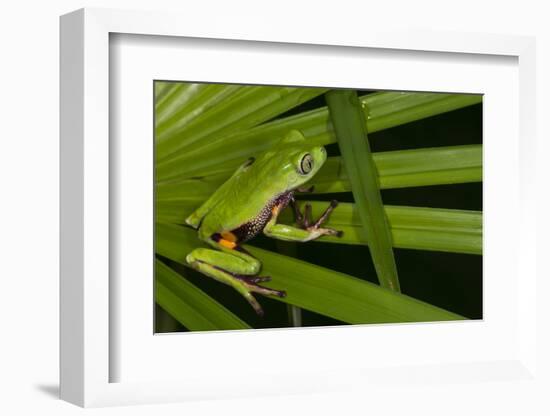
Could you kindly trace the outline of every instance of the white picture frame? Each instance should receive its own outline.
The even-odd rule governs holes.
[[[535,156],[533,151],[535,102],[535,51],[533,38],[502,35],[383,31],[373,27],[369,30],[349,28],[330,35],[321,30],[302,32],[298,28],[281,31],[279,24],[244,27],[237,34],[229,23],[205,27],[197,22],[172,14],[98,9],[83,9],[61,17],[61,398],[81,406],[95,406],[182,401],[199,398],[242,397],[257,395],[309,393],[384,385],[398,379],[405,385],[415,380],[421,383],[464,381],[481,384],[484,379],[537,383],[536,344],[536,272],[533,259],[536,224],[534,216],[528,214],[534,204],[532,178]],[[467,56],[475,64],[478,56],[505,56],[517,59],[518,106],[510,114],[517,118],[519,153],[517,170],[511,170],[519,187],[510,194],[520,201],[513,212],[521,226],[517,230],[519,245],[511,250],[518,266],[527,271],[518,283],[512,318],[516,320],[509,339],[513,346],[489,360],[489,349],[484,355],[464,357],[457,363],[442,355],[432,362],[419,358],[402,363],[362,364],[354,368],[334,362],[317,369],[287,370],[281,367],[265,374],[270,377],[257,384],[245,374],[237,380],[229,380],[223,373],[213,378],[223,361],[201,371],[200,365],[186,377],[165,378],[147,373],[145,379],[123,378],[113,382],[113,365],[126,357],[119,356],[120,349],[112,349],[112,313],[116,308],[109,279],[113,266],[110,250],[110,229],[115,226],[110,215],[110,174],[118,169],[110,157],[110,40],[113,34],[161,36],[156,42],[177,38],[223,40],[227,42],[270,42],[283,52],[295,44],[307,49],[329,44],[333,53],[347,52],[353,54],[364,49],[390,51],[433,52],[450,57]],[[325,335],[336,328],[328,328],[321,331],[311,330],[293,331],[302,344],[312,339],[322,345]],[[289,331],[262,331],[262,343],[274,345]],[[430,325],[418,326],[401,326],[398,331],[430,335]],[[371,344],[385,345],[388,335],[382,329],[369,335]],[[209,337],[224,337],[236,345],[244,339],[237,334],[205,334]],[[363,341],[364,328],[357,327],[349,335]],[[164,337],[162,343],[177,343],[176,338]],[[486,329],[482,326],[475,330],[481,337]],[[349,352],[351,361],[360,352]],[[438,90],[431,84],[426,84],[430,90]],[[503,335],[509,330],[500,327]]]

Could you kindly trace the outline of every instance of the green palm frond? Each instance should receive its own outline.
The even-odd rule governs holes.
[[[274,283],[265,284],[285,287],[288,292],[287,298],[277,299],[351,324],[370,323],[435,321],[444,320],[460,320],[465,318],[409,297],[386,290],[374,284],[315,265],[250,246],[245,248],[263,262],[263,272],[273,277]],[[201,244],[194,231],[188,228],[172,224],[159,224],[157,226],[157,252],[164,257],[185,265],[185,254]],[[204,314],[209,317],[213,313],[209,311]]]
[[[216,294],[198,288],[184,260],[186,255],[200,244],[195,231],[182,225],[185,218],[215,191],[244,160],[267,149],[290,129],[299,129],[311,143],[326,145],[339,142],[343,156],[331,156],[312,182],[316,190],[299,204],[309,203],[316,217],[327,207],[323,197],[328,194],[354,195],[355,203],[340,203],[326,225],[344,231],[343,238],[325,237],[312,244],[336,244],[340,246],[370,246],[371,250],[380,248],[380,240],[370,241],[364,227],[374,222],[377,227],[387,222],[388,237],[381,255],[394,269],[392,247],[480,255],[482,251],[482,215],[481,211],[386,205],[379,198],[378,207],[367,218],[361,213],[374,207],[370,197],[364,199],[356,188],[364,185],[373,196],[383,189],[477,182],[482,181],[482,146],[477,144],[379,152],[346,152],[337,128],[333,128],[330,111],[334,112],[334,105],[296,113],[294,109],[327,92],[327,88],[303,88],[155,82],[156,196],[156,302],[188,330],[243,329],[251,326],[238,312],[230,310]],[[288,291],[284,302],[344,323],[375,323],[456,320],[464,317],[353,276],[269,250],[249,245],[248,250],[262,262],[264,273],[273,276],[273,287]],[[480,95],[422,93],[376,92],[358,98],[361,128],[365,135],[479,103]],[[382,286],[398,289],[397,268],[381,279]],[[372,178],[377,175],[376,183],[357,185],[357,178]],[[292,223],[292,215],[285,211],[280,217],[282,222]],[[342,107],[343,121],[349,116]],[[181,265],[174,269],[167,261]]]

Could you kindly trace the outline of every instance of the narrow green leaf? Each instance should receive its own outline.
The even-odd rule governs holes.
[[[160,222],[180,224],[185,224],[185,220],[200,204],[200,202],[187,200],[176,200],[172,201],[157,201],[155,213],[156,215],[156,221]]]
[[[234,170],[225,170],[224,172],[196,178],[186,179],[179,181],[157,184],[156,189],[156,197],[157,201],[176,200],[181,200],[204,201],[220,186],[230,177]]]
[[[355,91],[351,90],[332,90],[325,94],[332,121],[338,140],[339,147],[362,225],[369,243],[369,247],[380,285],[395,291],[400,291],[396,264],[393,253],[392,235],[382,202],[376,169],[368,141],[366,125],[362,108]]]
[[[365,100],[361,101],[365,106],[367,118],[368,130],[369,133],[382,130],[447,112],[482,102],[482,95],[470,94],[451,94],[429,93],[401,92],[393,92],[387,94],[392,94],[394,99],[390,101],[378,106]]]
[[[434,230],[412,229],[392,228],[392,236],[394,248],[399,248],[419,250],[428,250],[432,251],[478,255],[482,254],[481,236],[476,235],[469,233],[449,232]],[[315,243],[329,243],[359,245],[369,245],[365,238],[361,233],[361,227],[346,225],[340,225],[336,227],[345,234],[339,240],[334,237],[323,237],[322,239],[314,240]]]
[[[241,94],[245,92],[240,86],[234,85],[212,84],[207,86],[196,95],[193,100],[181,106],[162,122],[158,122],[156,125],[155,135],[157,144],[156,150],[157,154],[157,160],[161,160],[162,156],[175,150],[185,145],[185,141],[180,139],[186,135],[193,136],[193,125],[201,129],[200,122],[201,118],[210,110],[214,110],[219,104],[232,102]]]
[[[421,229],[428,229],[434,231],[446,231],[470,233],[474,234],[481,235],[482,231],[482,211],[477,211],[435,208],[400,206],[387,205],[385,208],[387,215],[391,222],[393,227],[398,228]],[[351,204],[346,204],[345,209],[354,211],[355,207]]]
[[[377,170],[381,189],[385,189],[473,182],[478,182],[482,180],[482,145],[466,145],[464,146],[455,146],[406,150],[371,153]],[[326,163],[313,179],[311,183],[315,186],[315,193],[326,193],[347,192],[351,191],[351,187],[342,158],[338,157],[333,157],[328,159]]]
[[[164,169],[158,178],[161,182],[169,179],[199,176],[225,169],[235,167],[244,160],[268,149],[285,134],[292,129],[300,130],[312,144],[325,145],[336,142],[327,107],[318,109],[266,123],[251,129],[243,130],[221,137],[215,142],[204,142],[204,146],[178,158],[179,165]],[[371,133],[471,105],[481,103],[482,95],[462,94],[380,92],[367,95],[359,98],[368,119],[367,132]]]
[[[385,205],[384,208],[389,222],[392,228],[425,229],[436,231],[463,232],[477,234],[482,234],[482,212],[478,211],[420,207]],[[330,216],[326,224],[333,226],[344,225],[361,226],[361,221],[356,204],[350,203],[340,203]],[[308,200],[298,202],[300,207],[307,203],[311,205],[313,217],[318,217],[323,213],[329,202]],[[279,218],[284,222],[292,221],[293,217],[291,210],[287,209],[281,213]],[[336,242],[340,238],[335,237]]]
[[[468,233],[448,233],[416,229],[403,229],[397,228],[392,233],[395,247],[400,248],[420,250],[425,250],[454,253],[459,253],[477,255],[482,255],[482,237]]]
[[[399,206],[384,206],[391,229],[393,244],[394,248],[402,248],[471,254],[482,254],[482,211],[475,211]],[[322,243],[353,244],[368,245],[368,240],[361,232],[362,226],[355,204],[341,203],[333,212],[326,225],[344,232],[343,237],[325,237],[314,241]],[[327,202],[315,201],[303,201],[299,204],[307,203],[311,205],[314,218],[318,217],[326,210]],[[292,223],[293,217],[290,211],[284,210],[280,218],[280,222]]]
[[[164,96],[171,90],[174,84],[175,83],[169,82],[159,81],[155,81],[154,84],[155,102],[157,103],[163,100]]]
[[[477,182],[482,181],[482,145],[466,145],[373,153],[373,158],[377,169],[381,189]],[[200,178],[186,179],[157,185],[157,197],[158,201],[177,200],[189,200],[202,201],[208,198],[233,172],[234,168],[230,168],[217,173]],[[323,193],[351,192],[351,188],[341,157],[330,157],[311,182],[315,187],[314,194]]]
[[[163,123],[182,108],[189,104],[207,88],[209,84],[181,83],[175,83],[164,96],[155,103],[155,124],[157,126]]]
[[[265,286],[287,290],[287,298],[272,298],[352,324],[411,322],[462,320],[461,316],[357,278],[302,261],[250,246],[245,247],[262,262],[262,273],[272,276],[272,281]],[[200,244],[196,236],[196,231],[181,226],[157,223],[156,230],[157,253],[185,265],[185,255]]]
[[[482,255],[482,212],[418,207],[396,206],[385,206],[385,210],[391,229],[393,244],[394,248],[402,248]],[[324,237],[314,242],[325,243],[368,245],[368,238],[361,232],[362,226],[354,204],[340,203],[331,215],[326,225],[343,231],[343,237]],[[183,224],[185,218],[197,207],[197,202],[187,201],[164,201],[157,204],[157,222]],[[326,208],[328,203],[319,201],[306,201],[312,205],[314,217],[319,217]],[[292,224],[293,216],[288,208],[280,215],[280,222]],[[302,200],[300,204],[306,203]]]
[[[395,247],[482,255],[482,211],[475,211],[395,206],[386,206],[386,212],[392,224],[392,234]]]
[[[156,300],[159,305],[188,329],[193,331],[212,330],[245,329],[250,327],[239,318],[187,280],[181,275],[157,259],[155,263],[156,281]]]

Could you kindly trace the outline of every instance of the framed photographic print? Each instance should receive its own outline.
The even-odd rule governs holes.
[[[529,267],[530,228],[517,226],[532,221],[527,215],[528,175],[533,156],[526,148],[534,136],[528,117],[533,106],[533,39],[508,36],[400,34],[343,32],[328,39],[320,33],[280,32],[269,26],[236,36],[222,25],[215,30],[192,24],[182,27],[176,15],[87,9],[61,17],[62,178],[61,398],[83,406],[147,403],[212,398],[328,391],[378,386],[396,379],[405,384],[437,380],[527,380],[533,375],[535,337],[533,296],[535,275],[518,277],[518,266]]]

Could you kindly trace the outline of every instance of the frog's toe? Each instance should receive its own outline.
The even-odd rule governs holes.
[[[246,297],[246,298],[258,316],[262,317],[264,316],[264,312],[262,308],[256,299],[250,294]]]
[[[249,282],[255,284],[263,282],[267,282],[271,281],[271,277],[269,276],[253,276],[255,277],[250,277],[246,280]]]
[[[343,235],[343,231],[329,228],[325,228],[321,230],[323,230],[325,235],[340,237],[344,236]]]
[[[271,281],[271,277],[269,276],[257,276],[250,278],[250,282],[255,283],[267,282]]]
[[[258,283],[271,281],[271,277],[269,276],[253,276],[247,275],[233,274],[233,276],[240,280],[253,285]]]
[[[274,295],[278,297],[283,298],[287,296],[286,291],[280,290],[272,290],[273,294]]]
[[[250,284],[249,283],[248,288],[251,292],[253,292],[266,296],[275,296],[280,297],[282,298],[286,296],[286,292],[281,290],[278,290],[267,288],[257,284]]]
[[[251,293],[257,293],[266,296],[276,296],[281,298],[287,296],[285,291],[276,290],[263,287],[254,283],[248,283],[243,280],[243,284],[245,285],[247,291],[246,292],[245,297],[253,308],[258,316],[263,317],[264,312],[258,301],[254,297]]]

